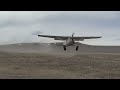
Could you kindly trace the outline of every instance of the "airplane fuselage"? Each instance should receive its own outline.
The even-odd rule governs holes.
[[[72,39],[70,38],[66,40],[64,44],[66,47],[69,46],[73,46],[75,41]]]
[[[75,42],[73,38],[70,38],[66,40],[64,44],[63,42],[63,47],[65,51],[66,49],[66,47],[71,46],[76,46],[76,52],[78,50],[78,46],[74,44],[76,43]]]

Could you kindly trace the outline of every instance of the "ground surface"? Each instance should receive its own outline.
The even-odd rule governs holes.
[[[78,52],[75,51],[75,47],[71,47],[67,48],[67,51],[63,51],[63,47],[59,47],[49,46],[46,44],[37,44],[33,43],[35,44],[24,44],[6,45],[0,46],[0,79],[116,79],[120,78],[120,47],[108,47],[90,46],[84,45],[80,47]]]

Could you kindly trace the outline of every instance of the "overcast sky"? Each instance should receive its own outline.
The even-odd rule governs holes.
[[[35,34],[39,34],[58,35],[68,36],[72,35],[73,31],[75,34],[75,36],[102,36],[102,38],[101,39],[87,40],[81,42],[83,43],[93,45],[120,45],[120,12],[118,11],[74,11],[0,11],[0,44],[22,43],[33,42],[54,42],[54,40],[53,39],[41,38],[36,36]]]

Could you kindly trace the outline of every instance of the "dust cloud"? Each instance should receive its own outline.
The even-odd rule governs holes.
[[[49,45],[45,43],[46,44],[38,43],[20,43],[18,44],[14,44],[6,45],[2,45],[0,46],[0,50],[5,52],[12,53],[23,53],[28,54],[26,53],[30,54],[31,53],[36,54],[51,55],[56,57],[60,57],[58,56],[63,57],[71,57],[75,55],[77,55],[78,52],[75,51],[75,48],[72,48],[68,47],[66,51],[64,51],[63,46],[57,46],[59,47],[55,46]]]

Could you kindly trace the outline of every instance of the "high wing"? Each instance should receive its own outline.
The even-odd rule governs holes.
[[[94,39],[101,38],[101,36],[97,37],[96,37],[90,36],[92,37],[74,37],[74,40],[78,41],[82,40],[81,41],[85,39]]]
[[[54,38],[54,40],[66,40],[71,37],[67,36],[57,36],[45,35],[37,35],[40,37],[45,37],[50,38]]]
[[[54,38],[54,40],[68,40],[66,39],[71,38],[71,36],[57,36],[45,35],[39,35],[37,36],[41,37]],[[100,37],[74,37],[75,42],[76,41],[80,41],[86,39],[91,39],[102,38]]]

